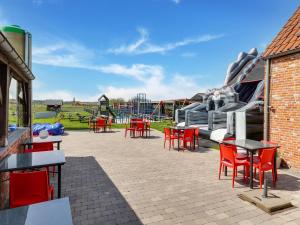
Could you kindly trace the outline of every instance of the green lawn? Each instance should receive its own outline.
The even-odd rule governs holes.
[[[59,122],[63,124],[65,128],[65,130],[74,130],[89,129],[88,124],[87,122],[79,122],[77,114],[79,113],[83,116],[87,116],[91,115],[87,112],[83,110],[86,106],[82,106],[80,105],[78,106],[70,104],[64,104],[62,108],[62,112],[58,114],[55,118],[37,119],[34,118],[34,113],[37,112],[45,112],[46,110],[46,106],[44,105],[35,103],[34,105],[33,103],[33,124],[36,123],[48,123],[52,124],[56,122]],[[151,124],[151,128],[163,132],[163,128],[167,127],[172,125],[172,121],[168,120],[160,122],[152,122]],[[16,109],[16,105],[14,104],[10,104],[9,117],[9,123],[11,124],[15,124],[16,122],[16,114],[15,116]],[[119,129],[125,128],[125,124],[113,124],[112,128]],[[68,119],[70,114],[74,120],[72,120]],[[96,108],[94,107],[96,106],[92,105],[87,108]]]

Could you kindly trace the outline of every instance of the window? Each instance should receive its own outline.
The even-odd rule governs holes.
[[[13,127],[18,126],[16,127],[24,126],[24,111],[25,101],[24,96],[25,98],[24,91],[24,87],[23,83],[19,81],[14,78],[11,78],[9,88],[9,112],[8,119],[10,128],[11,127]]]

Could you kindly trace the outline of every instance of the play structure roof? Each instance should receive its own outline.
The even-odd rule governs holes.
[[[288,54],[288,53],[300,50],[300,5],[298,8],[292,16],[277,35],[270,44],[265,51],[263,55],[263,57],[268,58],[281,54]]]

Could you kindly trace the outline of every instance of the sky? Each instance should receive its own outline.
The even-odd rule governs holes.
[[[236,59],[239,52],[243,51],[247,52],[255,46],[261,53],[280,30],[299,5],[299,0],[257,0],[247,1],[233,0],[227,1],[217,0],[84,0],[0,0],[0,24],[17,24],[31,33],[33,38],[33,65],[32,70],[36,78],[33,82],[33,99],[47,99],[51,98],[68,100],[97,101],[98,97],[104,93],[110,98],[120,98],[129,99],[139,93],[146,93],[148,98],[152,100],[157,100],[181,98],[189,98],[199,92],[204,92],[208,89],[222,86],[228,65]]]

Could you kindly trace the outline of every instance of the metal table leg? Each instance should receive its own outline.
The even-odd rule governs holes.
[[[253,189],[253,151],[250,151],[250,188]]]
[[[58,198],[61,198],[61,165],[58,165]]]
[[[195,134],[195,130],[194,128],[194,132],[193,137],[194,135],[193,142],[194,142],[193,145],[193,149],[195,150],[196,139]]]
[[[180,141],[179,132],[178,134],[178,139],[177,137],[178,145],[178,152],[180,149]]]
[[[58,142],[57,145],[57,150],[60,150],[60,142]]]

